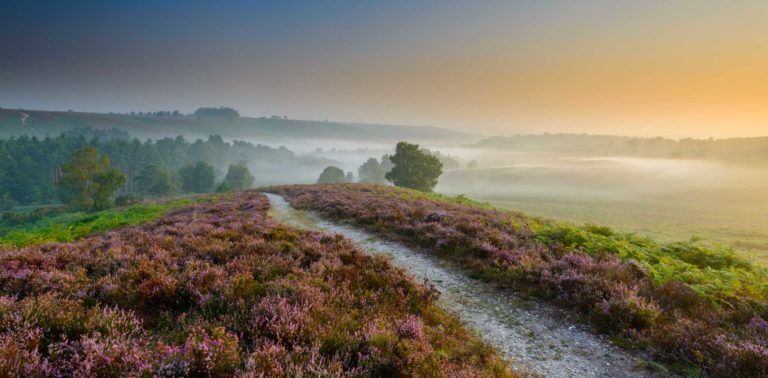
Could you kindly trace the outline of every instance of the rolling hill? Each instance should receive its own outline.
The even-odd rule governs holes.
[[[592,324],[595,330],[608,335],[627,347],[650,351],[656,359],[697,369],[715,376],[766,376],[768,369],[767,323],[768,271],[738,257],[731,249],[691,241],[664,243],[596,225],[577,225],[530,217],[523,214],[501,210],[460,197],[455,198],[378,185],[343,184],[339,185],[302,185],[271,187],[262,190],[282,196],[295,207],[313,211],[324,218],[358,226],[378,236],[412,245],[464,268],[467,275],[523,295],[536,297],[559,305]]]
[[[437,293],[383,258],[369,255],[343,237],[296,229],[269,218],[267,197],[255,192],[241,192],[171,211],[156,221],[86,237],[71,243],[33,245],[19,249],[0,249],[0,356],[0,365],[7,376],[136,376],[211,377],[306,376],[334,377],[349,376],[437,376],[500,377],[514,376],[503,359],[454,317],[437,306]]]
[[[468,141],[479,140],[479,136],[442,128],[409,126],[298,120],[275,117],[249,118],[201,117],[192,115],[164,116],[115,114],[9,109],[0,109],[0,139],[19,135],[56,136],[71,129],[87,127],[104,130],[115,128],[123,130],[134,136],[142,138],[157,138],[181,135],[204,138],[213,133],[227,138],[250,139],[278,142],[304,140],[329,140],[362,141],[388,143],[404,140],[417,141],[427,141],[450,144],[464,143]]]

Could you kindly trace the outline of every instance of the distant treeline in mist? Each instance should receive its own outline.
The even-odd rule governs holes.
[[[390,143],[395,143],[401,140],[459,143],[476,142],[482,138],[465,133],[433,127],[419,127],[395,125],[384,125],[290,119],[282,114],[256,118],[242,116],[237,110],[227,107],[204,107],[198,109],[192,114],[184,114],[176,110],[136,111],[125,113],[91,113],[72,111],[47,111],[0,108],[0,138],[27,135],[55,137],[69,130],[87,127],[100,130],[120,129],[128,132],[134,137],[156,139],[184,135],[190,138],[204,138],[213,134],[230,139],[290,142],[298,140],[341,140]]]
[[[156,166],[175,172],[185,166],[203,161],[216,168],[218,176],[223,176],[228,164],[244,161],[251,165],[278,171],[299,166],[319,167],[328,162],[320,158],[299,157],[285,147],[276,148],[242,141],[225,142],[221,136],[211,135],[206,140],[200,139],[190,142],[182,136],[144,141],[130,137],[126,132],[118,129],[96,130],[86,128],[70,131],[53,138],[43,138],[24,136],[0,140],[0,201],[4,204],[37,204],[58,202],[57,184],[60,180],[62,165],[70,160],[74,152],[89,146],[95,147],[99,152],[108,156],[111,164],[126,175],[126,183],[121,193],[136,193],[135,179],[147,166]]]
[[[670,158],[750,159],[768,158],[768,137],[735,138],[725,139],[698,139],[688,138],[677,140],[658,137],[654,138],[647,138],[601,135],[575,134],[550,134],[546,133],[539,135],[519,135],[511,137],[492,137],[479,142],[475,147],[491,148],[525,152],[536,152],[558,154],[571,154],[601,156],[628,156]]]

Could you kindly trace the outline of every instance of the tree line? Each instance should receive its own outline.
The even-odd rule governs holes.
[[[191,143],[182,137],[143,141],[125,138],[86,138],[94,132],[84,132],[78,134],[70,132],[54,138],[21,137],[0,140],[0,206],[7,207],[17,205],[48,204],[71,200],[71,190],[90,191],[90,199],[95,202],[104,201],[94,192],[99,188],[116,186],[115,194],[157,196],[186,192],[200,192],[212,190],[208,185],[212,178],[224,177],[220,190],[233,189],[253,181],[244,163],[229,164],[233,162],[256,161],[266,164],[280,164],[297,159],[294,153],[283,147],[277,148],[240,141],[226,142],[219,136],[213,135],[206,140],[198,139]],[[71,182],[73,175],[85,176],[83,187],[75,190]],[[111,168],[117,170],[126,177],[122,179]]]

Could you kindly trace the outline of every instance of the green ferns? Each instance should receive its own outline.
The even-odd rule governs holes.
[[[201,201],[210,201],[212,198],[200,197],[189,197],[160,203],[140,204],[121,209],[112,209],[91,213],[82,212],[65,214],[42,219],[28,224],[0,229],[0,246],[19,247],[49,242],[70,242],[91,234],[126,226],[139,224],[158,219],[171,210],[188,206]]]
[[[530,222],[530,224],[538,239],[546,245],[581,251],[593,256],[609,253],[620,257],[622,261],[634,260],[644,267],[658,286],[670,281],[682,282],[718,306],[732,307],[736,304],[743,304],[747,300],[762,302],[768,301],[768,270],[739,257],[733,249],[696,240],[684,242],[660,243],[651,239],[631,234],[618,232],[606,227],[591,225],[575,225],[561,222],[545,221]]]

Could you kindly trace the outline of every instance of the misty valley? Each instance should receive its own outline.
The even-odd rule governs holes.
[[[338,233],[453,294],[425,302],[420,312],[437,304],[478,333],[477,348],[486,341],[501,354],[452,348],[453,353],[476,353],[484,362],[464,367],[469,374],[613,375],[720,374],[731,368],[746,372],[756,369],[745,344],[733,344],[736,339],[756,341],[751,329],[763,326],[754,306],[762,306],[766,293],[768,203],[763,198],[768,182],[768,139],[682,140],[548,134],[494,139],[472,134],[458,139],[448,130],[398,126],[373,137],[365,126],[309,122],[311,131],[284,117],[243,120],[233,108],[204,108],[188,116],[177,112],[105,115],[4,110],[8,135],[0,141],[0,244],[4,249],[5,287],[33,301],[14,300],[9,311],[17,306],[76,306],[72,311],[86,311],[78,305],[62,302],[73,295],[59,289],[50,298],[53,281],[28,284],[31,276],[19,276],[18,266],[32,253],[42,258],[66,258],[50,243],[67,243],[67,248],[93,256],[146,227],[162,227],[148,238],[181,236],[174,248],[183,266],[203,266],[189,284],[205,286],[180,288],[174,279],[135,278],[138,292],[106,293],[101,280],[126,280],[131,272],[88,278],[101,301],[137,312],[152,311],[156,306],[146,302],[164,290],[166,297],[151,299],[169,311],[180,311],[218,325],[216,329],[189,325],[184,348],[207,348],[205,339],[233,349],[217,351],[207,358],[224,359],[210,367],[202,366],[191,351],[167,349],[159,355],[138,345],[155,342],[131,336],[123,341],[125,351],[150,362],[124,371],[154,371],[172,368],[161,354],[185,363],[182,374],[226,375],[244,368],[280,374],[300,374],[307,365],[279,365],[270,368],[253,360],[263,341],[292,330],[268,319],[289,319],[292,314],[274,311],[300,311],[307,328],[327,311],[310,312],[326,300],[302,296],[298,303],[277,295],[227,300],[227,288],[245,284],[219,270],[236,263],[188,261],[186,235],[204,233],[212,241],[223,237],[234,245],[215,247],[227,255],[241,250],[242,228],[283,230],[271,217],[310,232]],[[302,342],[321,345],[319,350],[281,351],[291,361],[317,358],[325,374],[334,375],[352,367],[372,375],[380,366],[352,363],[348,345],[364,331],[306,330]],[[267,327],[250,336],[252,345],[230,331],[242,326],[205,312],[209,301],[257,301],[261,309],[251,327]],[[446,327],[426,318],[411,318],[389,341],[399,346],[405,336],[409,348],[432,348],[458,341],[439,341],[424,327]],[[398,354],[376,357],[377,363],[418,375],[423,369],[451,370],[442,357],[412,361]],[[222,133],[192,139],[158,125],[193,125]],[[682,339],[699,315],[706,333]],[[114,257],[118,265],[143,257],[138,250]],[[195,293],[194,304],[168,306],[184,296],[179,290]],[[279,231],[281,243],[294,243],[297,230]],[[530,354],[531,345],[560,345],[547,353]],[[34,355],[55,365],[86,362]],[[169,222],[192,222],[190,230],[164,229]],[[28,365],[35,374],[60,374],[44,365]],[[281,135],[254,137],[278,122]],[[156,323],[160,318],[145,325],[160,334],[173,331]],[[161,269],[181,281],[192,272]],[[397,135],[406,128],[415,142],[398,141]],[[248,284],[279,291],[271,280]],[[23,328],[36,342],[56,342],[35,336],[35,328]],[[309,253],[307,241],[285,248]],[[73,277],[71,267],[52,268],[55,273]],[[56,347],[80,349],[83,345],[64,342]],[[227,138],[250,128],[245,139]],[[512,371],[498,361],[516,361]],[[344,138],[333,133],[340,126],[346,128]],[[237,214],[254,214],[243,224]],[[696,346],[718,340],[705,351]],[[102,118],[121,121],[122,129]],[[335,339],[334,353],[325,344]],[[255,351],[243,358],[241,348]]]
[[[768,378],[768,2],[764,1],[438,1],[71,1],[0,1],[0,377],[197,377],[652,378]]]

